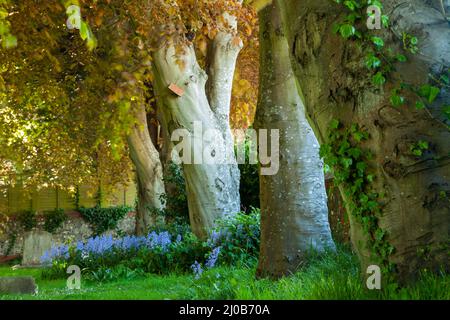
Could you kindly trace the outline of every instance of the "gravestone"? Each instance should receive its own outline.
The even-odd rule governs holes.
[[[37,287],[34,278],[30,276],[23,276],[21,277],[0,277],[0,295],[7,294],[37,294]]]
[[[52,235],[45,231],[30,231],[32,232],[27,232],[24,236],[23,254],[22,263],[23,266],[35,266],[41,264],[40,259],[45,252],[51,249],[52,243]]]

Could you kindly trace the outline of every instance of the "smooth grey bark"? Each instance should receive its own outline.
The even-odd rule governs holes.
[[[328,220],[328,212],[323,165],[319,155],[319,144],[305,116],[305,110],[299,94],[289,58],[288,44],[283,32],[278,8],[274,5],[266,8],[259,12],[260,32],[260,89],[258,106],[254,125],[256,129],[279,130],[280,166],[277,175],[260,175],[261,221],[261,250],[257,274],[261,276],[278,277],[294,273],[304,261],[306,255],[313,250],[321,252],[327,249],[335,249]]]
[[[371,85],[371,75],[362,63],[366,53],[352,41],[343,39],[332,32],[333,25],[343,19],[348,13],[343,6],[327,0],[277,0],[282,12],[282,18],[290,49],[291,62],[304,98],[307,113],[317,137],[321,143],[328,143],[328,126],[332,119],[340,119],[346,126],[356,123],[367,130],[371,138],[359,146],[371,150],[375,157],[368,164],[371,171],[375,173],[376,179],[372,186],[374,191],[383,196],[380,200],[382,213],[379,219],[379,225],[388,232],[387,240],[395,247],[395,251],[388,259],[397,266],[396,272],[400,281],[411,279],[423,268],[435,270],[443,265],[448,269],[448,250],[450,223],[450,207],[448,199],[450,195],[450,132],[439,118],[438,108],[450,101],[448,88],[443,91],[430,110],[415,110],[412,106],[392,107],[390,101],[392,85],[388,83],[385,90]],[[381,32],[387,47],[398,48],[402,46],[401,33],[413,34],[419,38],[420,54],[409,56],[410,61],[406,64],[396,66],[399,73],[410,83],[419,86],[428,82],[428,75],[442,72],[450,66],[450,28],[438,10],[420,0],[410,1],[384,0],[385,12],[391,18],[391,28]],[[350,217],[352,242],[361,260],[363,273],[369,264],[376,264],[365,245],[367,239],[347,205]],[[428,141],[430,147],[424,155],[418,158],[410,153],[410,145],[420,140]],[[428,253],[426,259],[419,252],[425,249]],[[414,101],[414,96],[406,95],[407,100]],[[347,201],[344,190],[340,187],[343,198]]]
[[[138,191],[138,202],[136,216],[136,229],[135,231],[137,235],[145,235],[149,227],[154,223],[153,218],[151,213],[152,209],[162,209],[163,205],[161,202],[160,197],[164,192],[163,172],[159,154],[152,142],[148,129],[146,110],[144,104],[137,106],[136,115],[136,123],[127,138],[130,151],[130,156],[135,167]]]
[[[166,42],[154,54],[155,90],[162,106],[162,110],[169,135],[173,134],[176,129],[185,129],[194,134],[192,138],[191,153],[193,157],[202,156],[204,150],[208,150],[210,156],[220,162],[228,159],[231,164],[201,164],[183,163],[183,169],[185,177],[191,226],[194,233],[201,238],[205,238],[217,219],[226,214],[234,214],[240,210],[239,177],[237,165],[234,158],[233,147],[233,140],[222,138],[227,135],[221,135],[222,144],[217,147],[213,138],[203,138],[203,148],[201,148],[203,135],[209,130],[218,130],[223,133],[223,126],[221,126],[218,118],[211,108],[206,92],[206,82],[208,77],[205,71],[199,67],[193,46],[188,44],[183,46],[183,53],[173,44]],[[169,91],[168,87],[170,83],[175,83],[185,91],[181,97],[176,96]],[[194,132],[195,123],[201,124],[201,132]],[[215,107],[221,110],[226,108],[222,106]]]

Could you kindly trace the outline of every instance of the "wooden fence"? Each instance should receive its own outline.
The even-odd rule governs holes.
[[[0,213],[4,213],[11,214],[27,210],[31,210],[37,212],[48,211],[60,208],[66,210],[75,210],[77,201],[79,207],[95,207],[99,202],[98,197],[98,193],[87,186],[80,186],[78,189],[78,196],[69,192],[55,188],[48,188],[33,192],[26,192],[19,186],[12,187],[10,186],[0,186]],[[102,199],[101,206],[106,207],[122,205],[134,206],[137,193],[134,183],[128,185],[124,185],[114,188],[111,192],[107,192]]]

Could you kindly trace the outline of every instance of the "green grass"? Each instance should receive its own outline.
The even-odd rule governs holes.
[[[147,275],[142,277],[130,279],[122,279],[112,282],[100,283],[82,282],[82,289],[77,291],[67,291],[65,280],[41,280],[41,269],[18,269],[14,270],[10,267],[0,267],[0,276],[10,276],[29,275],[34,276],[39,287],[39,295],[7,296],[0,296],[0,299],[106,299],[241,299],[245,300],[276,299],[288,300],[309,299],[347,299],[351,300],[374,299],[407,299],[424,300],[429,299],[450,300],[450,275],[435,275],[426,273],[414,284],[406,288],[399,289],[394,285],[379,291],[370,291],[364,288],[364,283],[361,279],[356,257],[347,250],[340,249],[337,254],[333,253],[312,258],[310,263],[302,268],[295,274],[277,281],[267,280],[255,280],[255,267],[221,267],[206,271],[201,278],[196,280],[192,275],[171,275],[167,276]]]
[[[42,280],[40,274],[42,270],[36,269],[22,269],[12,270],[11,267],[0,267],[0,276],[11,276],[30,275],[35,277],[39,293],[36,295],[23,295],[19,296],[9,295],[0,296],[0,299],[55,300],[110,300],[131,299],[135,300],[144,299],[180,299],[180,293],[190,284],[192,277],[175,275],[165,276],[147,275],[149,276],[133,279],[124,279],[112,282],[102,283],[82,282],[82,286],[81,290],[68,290],[66,287],[66,280]]]

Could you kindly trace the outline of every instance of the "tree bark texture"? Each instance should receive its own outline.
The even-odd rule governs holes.
[[[136,234],[141,235],[145,235],[149,227],[153,224],[152,209],[160,209],[164,206],[161,202],[160,197],[164,192],[163,173],[158,151],[153,144],[148,130],[147,117],[145,107],[143,104],[137,107],[136,115],[137,121],[127,139],[130,151],[130,156],[135,167],[138,191],[138,200],[136,216]]]
[[[209,150],[211,158],[223,159],[228,158],[232,164],[195,164],[183,163],[191,225],[193,232],[201,238],[205,238],[214,225],[215,220],[227,214],[233,214],[239,211],[240,207],[239,184],[239,173],[233,151],[233,141],[229,138],[223,139],[224,145],[218,150],[214,149],[213,139],[203,138],[203,148],[199,148],[202,143],[202,136],[210,129],[217,130],[226,136],[222,130],[226,130],[212,109],[206,93],[207,74],[198,64],[194,49],[191,45],[185,45],[183,54],[174,44],[165,43],[154,54],[155,89],[162,108],[167,131],[171,137],[175,129],[185,129],[194,134],[191,153],[194,158],[203,154],[203,150]],[[168,87],[172,82],[184,90],[184,94],[180,98],[169,91]],[[195,123],[201,124],[201,133],[194,129]],[[226,108],[218,105],[217,109],[222,110]],[[226,101],[220,100],[221,103],[229,103],[229,99]],[[217,88],[227,91],[228,87]],[[227,93],[231,96],[231,90]]]
[[[260,30],[260,91],[255,123],[255,129],[279,130],[280,168],[276,175],[260,175],[261,219],[261,250],[258,269],[259,276],[279,277],[295,272],[304,261],[305,255],[313,250],[321,252],[328,248],[334,249],[328,218],[327,198],[325,186],[323,163],[319,155],[319,144],[305,116],[305,110],[297,89],[296,80],[291,67],[287,40],[283,32],[278,8],[274,5],[266,8],[259,12]]]
[[[343,6],[327,0],[278,0],[281,10],[284,27],[288,40],[292,65],[304,98],[307,114],[320,142],[329,143],[329,125],[332,119],[338,119],[347,126],[356,123],[369,132],[369,139],[360,145],[375,154],[368,164],[376,177],[372,187],[380,195],[381,215],[378,221],[379,226],[388,232],[387,240],[396,248],[388,259],[396,265],[400,280],[409,279],[424,267],[435,269],[443,265],[448,269],[448,247],[450,223],[450,132],[439,116],[438,108],[450,102],[448,89],[444,89],[429,110],[417,110],[412,106],[392,107],[390,97],[394,84],[388,82],[384,88],[372,85],[370,73],[364,64],[365,51],[351,40],[346,40],[332,32],[333,25],[349,14]],[[390,17],[391,27],[373,34],[383,36],[388,47],[397,48],[402,45],[402,32],[418,36],[420,52],[416,55],[408,55],[409,62],[395,67],[411,83],[418,85],[428,83],[427,74],[438,74],[450,66],[450,29],[440,13],[425,1],[385,0],[385,13]],[[375,264],[370,255],[362,228],[350,212],[351,236],[355,248],[361,260],[364,274],[368,265]],[[410,145],[420,140],[428,141],[429,148],[420,158],[410,154]],[[426,259],[419,253],[424,250],[428,252]],[[348,200],[342,187],[344,202]]]

